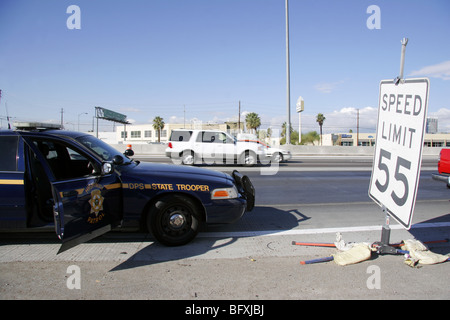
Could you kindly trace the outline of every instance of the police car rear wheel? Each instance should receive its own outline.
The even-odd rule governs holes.
[[[179,195],[168,195],[159,200],[150,208],[147,220],[148,228],[156,239],[163,244],[170,246],[174,246],[183,245],[189,242],[197,236],[199,224],[198,209],[195,203],[187,197]]]

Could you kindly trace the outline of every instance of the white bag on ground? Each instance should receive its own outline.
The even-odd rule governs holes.
[[[336,235],[336,240],[334,243],[336,247],[339,251],[345,251],[350,249],[354,246],[360,244],[364,244],[370,247],[370,243],[363,242],[361,243],[349,242],[345,242],[340,232],[337,232]]]
[[[440,263],[445,261],[450,257],[447,255],[437,254],[430,251],[428,249],[422,242],[412,239],[402,241],[405,244],[402,246],[402,250],[408,251],[411,258],[415,260],[424,265]]]
[[[336,264],[343,266],[360,262],[366,260],[370,259],[371,255],[371,250],[369,246],[365,243],[354,243],[351,248],[345,251],[339,252],[333,255],[333,259]]]

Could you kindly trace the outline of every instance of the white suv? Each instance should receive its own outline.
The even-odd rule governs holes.
[[[201,164],[203,159],[208,164],[232,164],[236,161],[240,164],[247,166],[252,166],[256,164],[259,158],[264,158],[265,151],[263,147],[254,143],[243,141],[238,141],[225,132],[217,130],[195,130],[180,129],[172,131],[166,151],[166,155],[174,160],[186,165]]]

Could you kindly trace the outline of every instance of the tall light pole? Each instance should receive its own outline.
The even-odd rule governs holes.
[[[304,101],[302,97],[300,96],[297,101],[296,106],[296,110],[299,115],[299,145],[301,142],[301,112],[305,111],[304,110]]]
[[[85,115],[86,114],[87,115],[89,113],[86,112],[78,114],[78,131],[80,131],[80,117],[81,115]]]
[[[290,144],[290,130],[291,126],[290,109],[290,79],[289,50],[289,15],[288,13],[289,9],[288,4],[288,0],[285,0],[285,5],[286,27],[286,65],[287,87],[287,113],[286,134],[286,144]]]

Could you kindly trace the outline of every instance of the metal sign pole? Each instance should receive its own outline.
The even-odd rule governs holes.
[[[403,82],[404,64],[405,54],[406,46],[408,42],[408,38],[404,38],[401,40],[402,48],[401,53],[400,68],[400,72],[399,76],[394,79],[394,82],[397,86],[402,80]]]
[[[390,216],[385,205],[382,205],[382,211],[385,217],[385,222],[383,226],[382,225],[381,241],[373,243],[378,247],[376,251],[380,254],[397,254],[397,250],[394,247],[390,246],[390,232],[391,230],[389,225],[390,221]],[[403,83],[404,66],[406,46],[408,42],[408,38],[403,38],[401,41],[402,47],[401,52],[400,67],[400,71],[399,75],[394,80],[394,84],[397,85],[400,83]]]
[[[383,204],[382,209],[382,210],[385,215],[385,222],[382,228],[381,238],[381,242],[376,242],[372,245],[376,247],[377,247],[377,252],[380,254],[396,254],[398,253],[397,249],[390,245],[390,232],[391,230],[389,226],[390,220],[390,216],[385,206]]]

